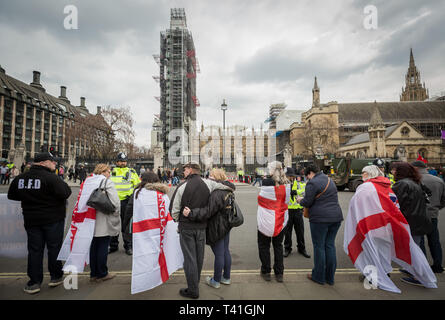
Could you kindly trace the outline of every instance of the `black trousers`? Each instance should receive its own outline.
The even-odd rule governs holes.
[[[298,251],[305,251],[304,227],[303,214],[303,209],[289,209],[288,211],[289,215],[289,219],[287,224],[285,228],[285,232],[284,245],[285,250],[292,251],[292,232],[294,228],[296,234],[297,244]]]
[[[103,237],[93,237],[90,249],[90,277],[94,277],[99,278],[105,277],[108,273],[107,262],[108,252],[108,248],[110,241],[110,236],[105,236]]]
[[[122,236],[124,243],[124,249],[127,249],[132,248],[132,234],[127,233],[125,227],[126,227],[123,222],[124,220],[125,211],[129,200],[129,198],[120,201],[121,209],[120,213],[121,221],[121,230]],[[118,249],[119,241],[119,235],[111,237],[110,245],[110,249]]]
[[[28,227],[24,229],[27,231],[28,261],[27,273],[30,279],[27,285],[41,284],[43,280],[43,267],[44,249],[46,244],[48,252],[48,269],[52,280],[61,278],[63,275],[62,266],[62,262],[57,260],[57,258],[63,242],[64,228],[64,220],[49,224],[38,226]]]
[[[199,295],[199,285],[202,267],[203,265],[205,247],[206,239],[206,229],[184,229],[180,231],[180,244],[183,254],[184,258],[184,262],[183,266],[188,288],[191,293]]]
[[[284,229],[275,237],[268,237],[264,235],[258,230],[258,243],[259,255],[261,263],[261,273],[271,273],[271,264],[270,247],[271,241],[273,246],[274,254],[274,264],[273,268],[276,275],[282,274],[284,273],[283,252],[283,247]]]

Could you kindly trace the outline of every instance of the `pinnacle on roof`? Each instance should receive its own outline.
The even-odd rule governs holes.
[[[382,125],[383,125],[383,121],[379,110],[377,104],[376,100],[374,103],[373,110],[371,115],[370,124],[371,127]]]
[[[316,90],[319,89],[317,81],[317,77],[315,75],[314,88],[312,89]]]

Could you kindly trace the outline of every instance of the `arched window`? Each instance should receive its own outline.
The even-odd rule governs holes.
[[[409,135],[410,129],[408,127],[404,127],[401,129],[401,133],[402,137],[409,137]]]

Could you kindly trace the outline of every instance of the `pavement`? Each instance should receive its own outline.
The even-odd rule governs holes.
[[[306,275],[312,271],[313,259],[305,259],[295,251],[284,260],[285,264],[284,283],[278,283],[273,275],[270,282],[264,281],[260,276],[256,244],[256,197],[259,189],[243,183],[234,183],[237,187],[236,195],[245,215],[245,224],[231,233],[232,266],[231,285],[223,285],[218,289],[210,287],[205,283],[205,278],[213,273],[213,255],[207,246],[201,278],[199,300],[357,300],[445,300],[445,273],[437,275],[438,289],[428,289],[401,282],[402,275],[395,266],[390,279],[402,290],[401,294],[392,293],[377,289],[366,289],[363,283],[359,281],[359,273],[353,266],[342,250],[342,230],[336,242],[338,263],[334,286],[320,285],[307,279]],[[186,287],[186,280],[182,269],[171,275],[167,282],[151,290],[131,296],[131,258],[121,250],[108,256],[108,266],[111,273],[117,273],[116,278],[102,283],[89,283],[89,267],[86,267],[85,272],[78,275],[77,282],[65,277],[65,283],[55,288],[48,288],[49,274],[44,272],[44,279],[40,293],[30,296],[22,291],[28,279],[26,272],[26,259],[12,259],[0,258],[0,299],[7,300],[167,300],[191,301],[178,295],[179,289]],[[353,193],[339,193],[339,199],[345,215],[347,214],[347,205]],[[74,205],[80,183],[67,182],[73,189],[69,207]],[[312,252],[309,230],[305,234],[308,253]],[[9,186],[0,186],[0,193],[6,193]],[[44,271],[48,270],[44,259]],[[440,230],[444,229],[440,223]]]
[[[377,289],[365,289],[363,282],[359,282],[359,273],[354,269],[337,269],[334,285],[320,285],[307,279],[306,275],[311,269],[297,269],[293,270],[285,270],[283,283],[276,282],[274,275],[269,283],[259,276],[259,270],[232,270],[231,285],[223,285],[218,289],[212,288],[205,283],[205,277],[212,274],[213,270],[203,270],[201,277],[199,300],[414,300],[445,300],[445,274],[437,274],[438,284],[438,289],[428,289],[403,283],[399,279],[404,276],[398,271],[391,272],[391,278],[403,293],[399,294],[392,293]],[[44,279],[40,293],[29,295],[22,291],[28,279],[26,274],[0,273],[0,299],[7,300],[149,300],[191,300],[181,297],[178,293],[180,289],[186,287],[186,281],[183,271],[179,270],[170,276],[169,280],[162,285],[148,291],[133,295],[131,293],[131,271],[116,272],[117,276],[115,278],[102,283],[89,283],[89,273],[78,274],[77,284],[71,279],[65,278],[67,290],[63,284],[55,288],[48,288],[49,274],[45,273]]]

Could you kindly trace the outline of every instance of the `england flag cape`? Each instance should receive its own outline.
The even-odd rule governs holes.
[[[67,234],[58,256],[58,260],[66,261],[64,265],[63,270],[67,272],[78,273],[83,272],[85,265],[89,264],[89,253],[91,244],[94,234],[96,218],[96,210],[86,204],[94,190],[98,188],[101,182],[105,179],[105,175],[95,175],[93,174],[82,183],[76,204],[73,211],[71,225],[69,232]]]
[[[377,282],[377,287],[384,290],[397,293],[402,293],[387,275],[392,271],[391,261],[395,262],[410,273],[427,288],[437,288],[437,280],[429,265],[427,260],[422,251],[412,238],[408,223],[399,209],[397,198],[390,188],[390,183],[388,179],[383,177],[369,180],[358,187],[350,203],[345,225],[344,244],[344,249],[357,269],[370,278],[373,283]]]
[[[290,198],[290,185],[281,185],[279,186],[265,186],[261,187],[258,197],[258,201],[257,222],[259,231],[266,236],[271,237],[275,237],[281,232],[288,222],[288,205]]]
[[[160,285],[169,279],[170,274],[183,267],[184,260],[179,240],[179,235],[177,231],[177,223],[174,222],[168,210],[170,202],[168,196],[161,192],[152,190],[142,189],[134,200],[133,219],[132,229],[133,231],[133,244],[131,293],[133,294],[148,290]]]

